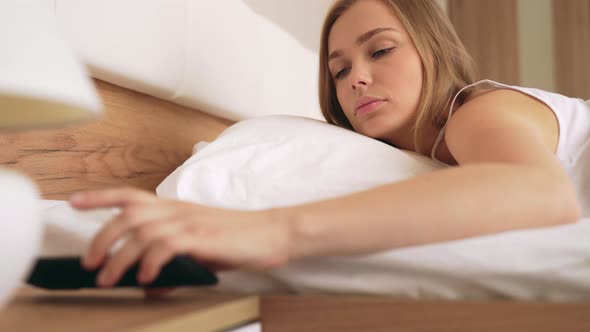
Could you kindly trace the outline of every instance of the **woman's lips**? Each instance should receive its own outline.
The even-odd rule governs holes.
[[[358,116],[364,115],[376,110],[378,108],[383,104],[385,103],[385,100],[377,100],[373,101],[363,105],[356,110],[355,114]]]

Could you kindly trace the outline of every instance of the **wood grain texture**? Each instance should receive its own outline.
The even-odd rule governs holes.
[[[486,78],[509,84],[519,84],[520,80],[519,73],[519,53],[517,0],[448,0],[448,14],[459,36],[474,59],[478,69],[479,78]]]
[[[555,72],[557,92],[570,96],[586,99],[590,99],[590,0],[553,0],[554,37],[555,53]]]
[[[22,171],[34,179],[39,187],[44,199],[67,199],[72,193],[83,190],[90,190],[121,186],[132,186],[152,190],[168,175],[188,158],[195,143],[202,140],[210,141],[216,138],[219,133],[232,124],[230,121],[153,97],[104,82],[96,80],[95,83],[105,106],[105,113],[100,120],[89,124],[58,129],[32,131],[25,133],[0,135],[0,164]]]
[[[286,296],[262,296],[261,302],[262,320],[264,331],[281,332],[346,332],[369,331],[373,332],[410,331],[418,332],[422,331],[491,332],[533,331],[538,332],[569,331],[590,331],[590,303],[543,303],[496,301],[491,302],[407,301],[374,297],[326,296]]]

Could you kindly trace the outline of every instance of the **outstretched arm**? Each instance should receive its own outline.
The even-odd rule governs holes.
[[[569,180],[552,151],[553,146],[544,121],[538,116],[547,110],[531,99],[510,91],[497,91],[479,97],[461,107],[448,126],[446,140],[449,149],[461,166],[445,169],[351,195],[288,208],[280,208],[264,211],[237,211],[213,208],[190,203],[159,199],[152,194],[132,189],[118,189],[86,193],[72,197],[71,204],[80,209],[118,206],[123,212],[106,225],[93,240],[84,261],[86,267],[92,269],[102,266],[100,285],[112,286],[130,266],[140,260],[139,280],[147,284],[156,277],[163,265],[175,255],[183,254],[220,268],[266,268],[278,266],[293,260],[311,256],[362,254],[392,248],[444,241],[514,229],[549,226],[576,221],[579,216],[578,200]],[[115,242],[122,238],[127,239],[123,247],[110,257],[109,253]]]
[[[353,195],[279,210],[279,214],[290,229],[292,259],[309,256],[336,254],[361,254],[389,248],[424,244],[531,227],[541,227],[576,221],[580,214],[575,193],[567,175],[554,155],[549,126],[556,124],[546,120],[550,110],[531,98],[514,91],[498,90],[479,97],[461,107],[453,117],[447,129],[446,140],[448,147],[460,166],[441,170]]]

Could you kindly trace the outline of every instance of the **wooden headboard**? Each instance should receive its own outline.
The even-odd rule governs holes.
[[[152,190],[168,175],[191,155],[192,148],[195,143],[202,140],[210,141],[234,122],[111,84],[103,81],[95,80],[95,84],[103,101],[105,113],[100,120],[88,124],[57,129],[32,131],[23,133],[0,135],[0,164],[23,171],[37,183],[44,199],[67,199],[73,193],[84,190],[90,190],[121,186],[131,186]]]

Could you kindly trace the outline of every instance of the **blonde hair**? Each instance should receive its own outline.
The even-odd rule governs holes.
[[[400,20],[414,44],[421,59],[423,68],[423,80],[421,96],[414,125],[414,142],[417,152],[422,153],[427,149],[423,137],[428,127],[442,128],[446,120],[445,115],[451,99],[460,89],[474,82],[475,78],[475,69],[472,59],[468,54],[446,15],[434,0],[380,0],[389,7]],[[333,79],[328,66],[328,39],[332,27],[339,17],[359,0],[340,0],[335,2],[329,11],[324,22],[321,36],[319,78],[319,100],[322,113],[328,122],[352,130],[352,126],[346,117],[339,104]],[[472,93],[474,89],[468,89],[457,98],[460,105]]]

